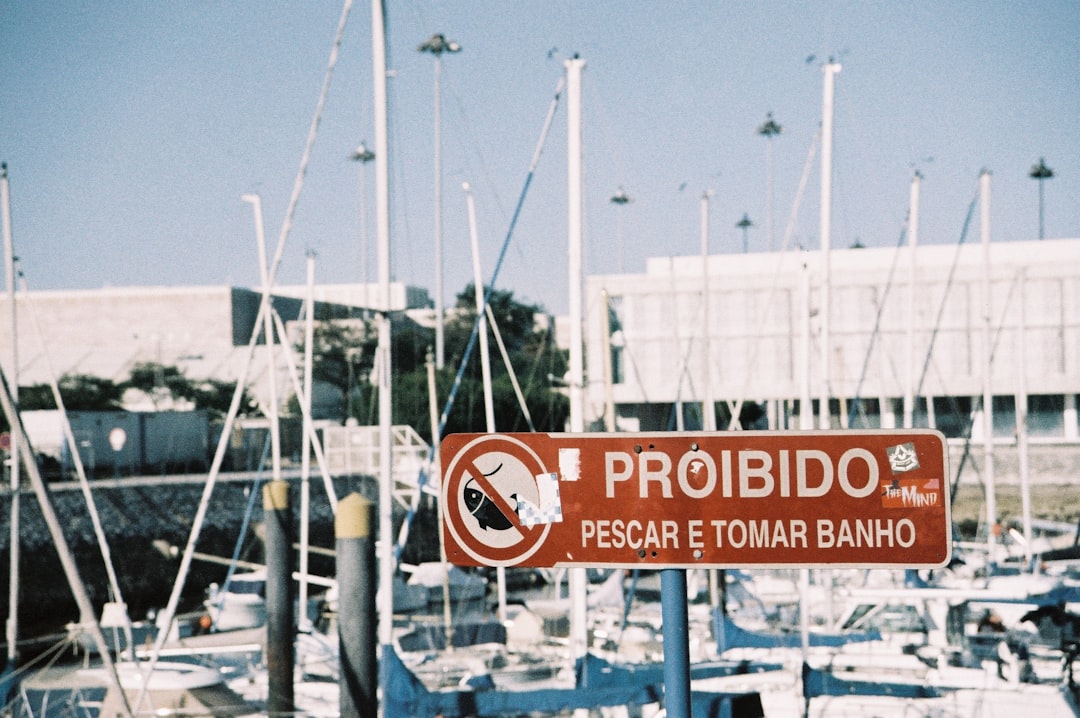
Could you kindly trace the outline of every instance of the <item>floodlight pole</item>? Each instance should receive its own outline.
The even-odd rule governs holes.
[[[624,260],[624,245],[622,212],[617,209],[617,225],[618,259],[618,271],[621,275],[625,271]],[[620,208],[631,202],[632,198],[628,195],[621,185],[614,195],[610,198],[610,202]]]
[[[742,229],[743,241],[743,254],[748,253],[748,228],[754,226],[747,213],[744,213],[744,215],[738,223],[736,223],[736,227]]]
[[[444,52],[455,53],[461,50],[460,44],[447,40],[442,34],[437,33],[417,47],[418,51],[430,53],[434,58],[434,172],[435,176],[434,189],[434,231],[435,235],[434,248],[434,260],[436,268],[435,283],[435,308],[436,320],[435,361],[436,369],[442,369],[444,365],[444,316],[443,293],[442,223],[441,92],[441,56]]]
[[[365,306],[369,307],[371,303],[368,298],[367,285],[369,281],[368,263],[369,251],[366,188],[366,165],[375,158],[375,155],[362,140],[349,158],[360,163],[359,181],[360,199],[361,247],[360,279],[364,286],[364,294]]]
[[[1051,168],[1047,167],[1045,164],[1044,158],[1040,158],[1039,163],[1033,166],[1029,173],[1029,177],[1033,178],[1038,180],[1039,188],[1039,233],[1038,237],[1041,241],[1044,237],[1044,201],[1043,188],[1044,180],[1052,178],[1054,174]]]
[[[774,121],[772,112],[768,112],[766,121],[758,128],[757,133],[767,138],[766,157],[767,191],[766,232],[768,249],[771,253],[774,249],[773,222],[773,172],[772,139],[782,132],[782,126]]]

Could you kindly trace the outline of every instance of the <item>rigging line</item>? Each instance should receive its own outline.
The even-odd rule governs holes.
[[[817,151],[821,141],[821,129],[819,126],[811,141],[794,201],[788,218],[779,252],[781,258],[786,257],[793,237],[802,199],[804,195]],[[757,357],[760,347],[760,333],[751,343],[747,372],[739,398],[732,407],[730,400],[728,405],[732,410],[733,423],[728,428],[733,428],[734,418],[740,416],[746,388],[750,382],[757,363]],[[779,288],[780,277],[783,269],[783,261],[778,261],[773,276],[773,280],[763,304],[765,311],[758,326],[765,326],[770,317],[772,307]]]
[[[181,561],[173,589],[164,612],[164,624],[154,645],[150,662],[150,671],[156,666],[176,613],[180,598],[191,564],[196,543],[201,532],[201,524],[207,512],[210,497],[223,461],[229,435],[240,405],[253,356],[258,332],[253,330],[247,349],[246,358],[222,430],[222,438],[219,442]],[[344,0],[343,6],[314,116],[312,120],[304,150],[273,259],[267,274],[268,279],[256,318],[255,328],[265,317],[265,312],[269,311],[269,292],[273,284],[284,253],[285,241],[289,234],[293,218],[325,102],[334,68],[336,64],[352,0]],[[145,681],[140,688],[135,705],[140,705],[145,698],[147,687]]]
[[[326,494],[332,513],[337,515],[338,499],[328,470],[322,443],[318,437],[311,419],[309,402],[300,380],[298,371],[291,351],[284,351],[287,372],[300,406],[302,415],[307,415],[306,429],[309,441],[322,477]],[[284,337],[286,333],[286,328],[280,316],[276,311],[271,311],[278,334]]]
[[[511,381],[523,415],[531,433],[536,431],[532,418],[518,382],[514,368],[510,360],[493,312],[489,304],[485,308],[489,323]]]
[[[303,186],[312,151],[329,91],[334,71],[336,67],[346,25],[352,4],[352,0],[344,0],[322,85],[314,114],[311,122],[286,213],[280,232],[272,263],[268,271],[268,285],[272,286],[283,257],[286,241],[291,231],[296,209]]]
[[[269,302],[265,301],[260,303],[246,350],[245,359],[222,427],[221,434],[196,513],[192,521],[192,527],[169,599],[163,611],[159,634],[152,649],[150,659],[150,672],[154,669],[170,631],[193,558],[194,552],[209,506],[209,502],[223,462],[232,430],[244,393],[259,334],[258,328],[263,320],[263,313],[268,310]],[[141,704],[144,696],[140,696],[137,703]]]
[[[30,658],[24,663],[18,664],[13,671],[4,675],[2,680],[13,686],[19,686],[26,677],[33,675],[46,675],[46,671],[71,652],[78,652],[81,648],[75,635],[69,632],[60,635],[58,640],[47,647],[40,653]],[[18,699],[18,695],[13,695],[11,700],[5,705],[0,705],[3,715],[23,715],[23,713],[8,712]]]
[[[537,379],[540,369],[541,363],[546,357],[548,346],[551,339],[553,322],[546,322],[546,326],[537,344],[536,356],[534,358],[526,380],[525,389],[526,393],[531,393],[532,389],[537,385]],[[515,419],[515,430],[517,424]]]
[[[483,298],[482,311],[486,311],[492,295],[494,287],[525,200],[548,137],[566,80],[563,74],[558,81],[555,93],[550,103],[541,131],[539,139],[529,166],[524,184],[519,196],[495,266]],[[461,383],[472,352],[478,339],[480,320],[483,314],[478,313],[452,386],[437,427],[438,436],[441,437]],[[410,513],[400,529],[399,538],[394,547],[395,562],[399,561],[404,548],[404,539],[407,535],[414,513]],[[421,470],[416,489],[418,495],[423,492],[428,477],[426,471]],[[436,436],[428,453],[428,465],[432,462]]]
[[[979,199],[979,194],[978,190],[970,203],[950,270],[934,326],[923,367],[916,390],[915,396],[921,396],[924,381],[931,365],[934,345],[940,326],[943,317],[945,304],[954,279],[959,260],[961,247],[965,241],[975,207]],[[956,476],[959,477],[964,464],[970,455],[971,432],[973,427],[974,416],[975,410],[982,407],[981,395],[974,404],[965,424],[964,449]],[[991,347],[991,363],[995,351],[1001,327],[1004,322],[1004,316]],[[959,479],[952,486],[952,497],[955,498],[959,485]],[[1010,297],[1012,291],[1010,285]]]
[[[264,440],[260,459],[252,485],[248,496],[248,500],[234,546],[233,553],[230,559],[225,578],[215,599],[214,605],[220,613],[226,599],[226,595],[239,564],[251,519],[253,515],[256,501],[259,496],[267,461],[270,453],[270,438],[268,434]]]
[[[508,229],[483,300],[484,307],[489,303],[493,289],[526,197],[531,184],[552,124],[557,107],[566,81],[565,76],[561,76],[543,124],[541,135],[532,159]],[[452,388],[439,421],[439,431],[440,437],[464,375],[464,371],[477,340],[480,317],[478,313]]]
[[[925,378],[929,368],[930,360],[942,321],[948,296],[954,280],[959,261],[961,250],[967,236],[974,210],[979,200],[979,194],[977,190],[975,195],[970,202],[956,249],[938,309],[923,365],[916,388],[915,396],[921,396]]]
[[[60,391],[50,354],[46,346],[42,329],[24,274],[19,270],[18,275],[22,297],[26,302],[47,369],[51,391],[58,410],[60,414],[63,433],[70,448],[80,487],[87,505],[94,532],[97,538],[111,589],[116,601],[124,603],[117,575],[113,563],[110,549],[86,475],[77,444]],[[131,622],[125,611],[127,638],[131,640]]]
[[[481,150],[481,144],[465,110],[465,106],[451,78],[447,76],[445,64],[443,65],[441,78],[444,83],[443,87],[448,87],[460,114],[466,133],[470,139],[470,147],[463,147],[465,156],[468,156],[470,149],[478,157],[482,176],[484,176],[492,188],[492,194],[499,214],[504,220],[506,216],[506,211],[498,191],[498,184],[495,180],[490,166]]]
[[[645,384],[641,376],[640,370],[632,352],[630,350],[631,343],[628,340],[626,332],[621,320],[619,320],[619,331],[622,335],[622,354],[626,359],[633,370],[633,374],[637,383],[637,387],[641,394],[643,402],[648,405],[649,401]],[[618,320],[619,316],[618,309],[613,305],[614,299],[610,294],[607,299],[607,308]]]
[[[695,401],[697,393],[689,367],[691,354],[695,348],[695,336],[692,332],[687,339],[685,350],[679,358],[679,364],[678,379],[676,387],[676,403],[681,403],[683,385],[685,380],[689,394],[689,401]],[[703,302],[694,310],[690,325],[695,326],[699,324],[698,318],[704,313],[708,297],[703,297]],[[673,287],[671,293],[673,305],[678,307],[678,294]],[[677,327],[675,341],[677,347],[681,342]],[[706,358],[706,364],[703,368],[703,374],[708,371],[708,358]],[[676,319],[673,323],[678,327],[677,310],[673,309]],[[672,269],[672,276],[674,279],[674,269]]]
[[[87,627],[101,655],[101,659],[110,685],[120,687],[121,681],[117,666],[107,646],[105,637],[95,615],[93,604],[70,547],[65,538],[60,519],[52,502],[49,489],[40,471],[21,416],[18,411],[4,370],[0,366],[0,411],[6,418],[10,428],[18,438],[19,457],[26,468],[43,518],[47,525],[71,592],[78,606],[82,627]],[[122,691],[120,698],[124,715],[134,718],[135,714],[126,692]]]
[[[678,359],[678,368],[676,372],[676,384],[675,399],[672,405],[672,414],[676,428],[681,429],[684,419],[684,414],[682,394],[684,379],[688,378],[688,372],[686,358],[690,350],[689,346],[685,353],[681,353]],[[669,284],[667,293],[671,304],[672,328],[674,332],[673,340],[676,347],[682,347],[682,339],[680,335],[679,300],[675,272],[674,257],[668,257]],[[693,340],[692,334],[687,343],[692,346]]]
[[[971,434],[974,426],[975,412],[982,409],[983,396],[979,395],[972,406],[972,410],[965,415],[961,414],[956,397],[950,397],[950,405],[954,417],[963,421],[964,431],[964,451],[956,475],[960,476],[966,459],[970,456],[971,444]],[[1012,299],[1013,292],[1017,288],[1020,274],[1017,272],[1010,283],[1003,307],[1001,319],[997,325],[991,345],[990,362],[993,362],[1004,327],[1006,313]],[[937,362],[930,358],[929,362],[940,378],[942,374]],[[952,497],[954,500],[959,484],[958,480],[952,490]],[[975,469],[981,484],[981,472],[976,464]]]
[[[942,295],[928,345],[922,369],[915,389],[914,396],[918,397],[923,395],[923,385],[930,366],[934,346],[943,318],[945,305],[954,279],[959,260],[961,249],[966,239],[973,213],[979,198],[979,193],[977,190],[969,205],[962,227],[960,236]],[[968,420],[964,440],[964,449],[956,475],[957,479],[953,484],[951,490],[951,498],[955,500],[958,489],[960,472],[969,457],[971,436],[972,420]]]
[[[910,220],[910,215],[900,233],[882,295],[878,303],[876,316],[854,395],[852,399],[852,405],[849,411],[847,423],[848,429],[852,426],[856,415],[859,410],[861,389],[866,376],[875,345],[875,341],[879,333],[882,318],[892,284],[895,272],[907,234],[908,229],[907,224]]]

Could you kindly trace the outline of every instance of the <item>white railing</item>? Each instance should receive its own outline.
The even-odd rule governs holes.
[[[330,475],[360,475],[379,476],[381,463],[379,433],[379,426],[329,426],[322,429],[323,449]],[[410,504],[422,472],[429,472],[430,447],[410,425],[395,425],[391,430],[392,473],[395,485],[394,497],[406,507]]]

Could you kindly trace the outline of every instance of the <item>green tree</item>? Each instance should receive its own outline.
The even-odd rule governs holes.
[[[539,306],[518,302],[509,290],[494,290],[489,301],[534,427],[541,431],[562,431],[569,412],[566,397],[552,388],[549,376],[562,376],[566,370],[566,355],[556,347],[550,324],[536,323],[536,317],[545,315]],[[373,323],[357,325],[355,321],[328,321],[317,324],[314,331],[313,378],[335,384],[347,398],[347,413],[361,424],[372,425],[378,422],[378,387],[371,383],[378,340]],[[427,365],[434,343],[434,329],[395,315],[391,345],[393,423],[411,425],[428,441],[431,436]],[[441,417],[471,337],[476,318],[474,289],[470,283],[459,295],[444,329],[446,366],[436,374],[437,410]],[[479,343],[475,342],[457,388],[444,433],[486,431]],[[489,324],[489,348],[491,355],[493,406],[498,431],[525,431],[530,429],[515,392],[492,329]]]
[[[100,411],[120,409],[123,390],[120,385],[108,379],[82,374],[69,374],[61,377],[58,383],[59,390],[66,409],[71,410]],[[21,400],[20,407],[25,409]]]
[[[367,384],[373,368],[377,340],[373,324],[366,320],[336,320],[331,319],[316,322],[313,327],[312,378],[314,382],[328,385],[344,399],[345,417],[362,418],[363,385]],[[287,403],[287,410],[297,416],[301,413],[297,397],[292,394]],[[302,337],[293,348],[302,355],[304,347]]]
[[[192,394],[189,398],[194,401],[196,409],[206,410],[211,417],[222,418],[227,414],[238,383],[209,378],[193,382],[191,388]],[[254,401],[245,388],[241,397],[238,412],[241,416],[249,414],[254,405]]]
[[[168,398],[192,402],[197,410],[206,410],[211,416],[220,417],[227,413],[236,389],[236,383],[211,378],[199,380],[189,379],[178,367],[151,362],[138,363],[132,368],[128,380],[120,384],[120,394],[130,388],[138,389],[152,398],[156,404],[163,399]],[[250,398],[245,390],[240,407],[239,414],[246,414],[251,404]]]
[[[549,377],[564,375],[567,365],[566,354],[556,346],[552,330],[552,321],[537,323],[537,316],[546,316],[541,307],[517,301],[510,290],[490,291],[489,304],[501,339],[523,396],[533,428],[540,431],[562,431],[570,410],[566,397],[553,388]],[[476,316],[474,285],[469,284],[458,294],[453,315],[445,329],[447,367],[437,379],[440,412],[453,385],[454,378],[472,339]],[[445,433],[486,431],[482,372],[478,340],[473,342],[473,347],[445,427]],[[510,374],[499,350],[494,328],[488,323],[488,345],[491,356],[492,398],[496,429],[500,431],[527,431],[530,427],[514,389]],[[426,423],[420,433],[427,438],[429,434]]]

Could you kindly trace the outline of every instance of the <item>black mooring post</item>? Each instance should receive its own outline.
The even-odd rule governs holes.
[[[292,587],[292,519],[288,483],[284,481],[273,481],[264,486],[263,497],[267,575],[266,586],[266,609],[267,613],[266,658],[268,677],[267,713],[271,716],[291,716],[294,712],[294,599]]]
[[[340,664],[340,718],[376,718],[378,710],[378,686],[376,593],[377,587],[375,549],[373,534],[375,503],[354,492],[340,501],[335,519],[339,613],[338,620]]]

